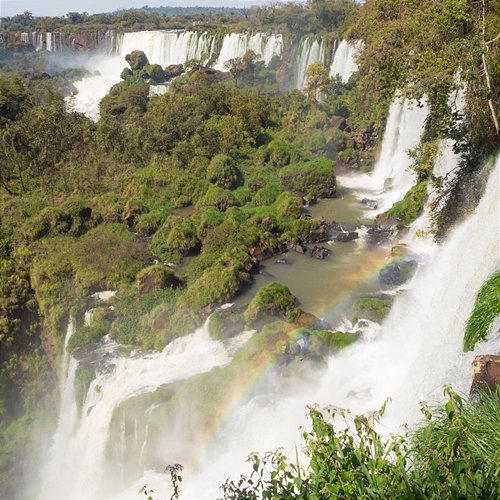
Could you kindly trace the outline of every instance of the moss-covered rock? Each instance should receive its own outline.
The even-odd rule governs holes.
[[[284,192],[279,195],[274,205],[278,214],[282,217],[289,218],[298,218],[302,211],[303,204],[302,199],[298,196],[289,192]]]
[[[243,315],[241,310],[230,307],[231,308],[222,309],[215,311],[210,317],[208,327],[210,336],[215,340],[223,340],[234,336],[244,331],[245,325]]]
[[[380,323],[385,318],[389,312],[393,302],[393,299],[387,295],[377,295],[375,296],[371,296],[361,297],[356,300],[353,307],[354,313],[353,324],[361,318]]]
[[[390,287],[391,286],[398,286],[409,281],[412,278],[416,271],[418,263],[414,257],[410,256],[406,256],[388,264],[379,271],[379,281],[382,285]]]
[[[421,213],[424,207],[427,196],[427,180],[423,180],[418,183],[409,190],[401,201],[396,203],[386,212],[378,217],[377,221],[384,217],[397,217],[402,225],[406,226],[414,222]]]
[[[319,198],[331,198],[335,196],[336,192],[336,179],[333,167],[333,162],[325,158],[318,158],[308,161],[289,165],[279,170],[279,176],[282,183],[287,189],[300,196],[315,196]]]
[[[149,60],[144,52],[139,50],[135,50],[125,56],[125,60],[129,65],[132,71],[137,71],[142,69],[149,64]]]
[[[336,331],[334,332],[326,330],[320,330],[318,331],[312,331],[310,339],[310,348],[312,352],[322,355],[329,354],[340,350],[356,342],[360,337],[360,332],[348,332]]]
[[[262,287],[256,294],[248,306],[244,314],[245,323],[249,326],[253,326],[256,322],[263,323],[271,317],[277,317],[286,315],[286,313],[292,310],[296,299],[287,286],[277,282],[274,282]]]
[[[238,202],[234,195],[229,190],[223,189],[215,185],[209,187],[204,196],[201,197],[197,203],[197,207],[207,207],[211,206],[215,207],[220,211],[225,211],[232,206],[236,206]]]
[[[177,287],[181,282],[173,270],[167,266],[159,264],[146,267],[137,274],[137,286],[140,293],[146,293],[155,292],[164,289]]]
[[[178,216],[169,216],[163,225],[154,235],[151,241],[150,249],[153,254],[163,259],[178,262],[185,256],[198,250],[200,245],[197,235],[195,223],[192,219]]]
[[[241,177],[241,173],[236,166],[232,158],[224,154],[218,154],[212,158],[207,169],[207,181],[223,189],[233,189],[239,184]]]

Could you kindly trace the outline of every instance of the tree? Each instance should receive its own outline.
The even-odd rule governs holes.
[[[324,65],[321,61],[317,61],[308,66],[306,73],[306,81],[305,92],[309,99],[314,103],[318,101],[320,93],[325,90],[329,82],[328,72]]]

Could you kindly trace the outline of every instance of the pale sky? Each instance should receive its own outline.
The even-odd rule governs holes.
[[[94,13],[111,12],[123,8],[137,8],[146,5],[151,7],[166,6],[215,6],[240,7],[267,3],[266,0],[0,0],[0,17],[12,16],[26,11],[30,11],[36,16],[61,16],[69,12],[83,12]]]

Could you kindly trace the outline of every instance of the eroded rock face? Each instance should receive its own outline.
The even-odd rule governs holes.
[[[495,391],[500,385],[500,355],[480,355],[475,358],[472,364],[473,377],[470,392],[472,396],[477,395],[481,392],[486,391]]]

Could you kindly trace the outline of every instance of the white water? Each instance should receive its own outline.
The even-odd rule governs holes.
[[[231,60],[242,57],[249,49],[259,56],[259,60],[263,60],[267,66],[274,56],[280,57],[283,49],[283,42],[282,35],[278,34],[273,34],[269,35],[264,33],[258,33],[254,34],[246,33],[232,33],[224,36],[220,53],[216,62],[214,68],[220,71],[227,71],[226,63]]]
[[[297,53],[296,64],[296,75],[295,88],[301,90],[305,87],[306,81],[306,72],[308,67],[315,62],[319,61],[324,62],[325,58],[323,47],[323,41],[309,38],[310,37],[306,37],[301,40]]]
[[[77,408],[75,398],[75,377],[78,364],[76,360],[68,353],[67,348],[70,339],[74,332],[74,318],[70,318],[68,324],[64,343],[60,377],[60,405],[58,422],[56,431],[53,437],[52,444],[49,454],[47,465],[43,475],[44,482],[42,486],[42,491],[41,498],[49,498],[51,491],[58,488],[60,477],[60,469],[59,465],[60,457],[64,457],[66,452],[67,447],[73,436],[75,430],[77,415]]]
[[[119,36],[117,40],[116,54],[121,58],[125,67],[124,57],[134,50],[140,50],[144,52],[148,58],[151,64],[158,64],[164,67],[174,64],[182,64],[189,60],[198,60],[204,65],[208,63],[213,54],[215,41],[214,37],[210,37],[206,33],[200,34],[196,32],[188,31],[179,32],[173,31],[140,31],[142,32],[125,33]]]
[[[355,59],[362,47],[362,41],[348,42],[346,40],[342,40],[334,54],[333,62],[330,67],[329,76],[332,77],[339,76],[344,84],[349,80],[353,73],[357,71],[358,67],[355,61]]]
[[[62,498],[76,500],[94,500],[100,498],[106,479],[103,475],[104,471],[106,447],[112,418],[115,411],[121,403],[136,395],[152,392],[162,385],[208,371],[214,367],[226,364],[230,359],[226,349],[220,342],[212,341],[208,333],[208,322],[192,334],[173,341],[160,353],[149,353],[145,355],[126,357],[115,355],[112,360],[112,369],[98,375],[91,385],[82,409],[82,415],[71,437],[65,434],[65,445],[59,454],[51,455],[50,471],[57,471],[56,481],[47,480],[42,489],[40,500]],[[109,339],[102,348],[111,354],[119,347]],[[62,435],[65,416],[61,411],[60,422],[55,436]]]
[[[415,102],[405,99],[395,98],[391,104],[382,143],[380,156],[372,173],[361,176],[338,176],[339,182],[347,187],[360,189],[360,197],[376,198],[379,202],[377,211],[371,213],[372,215],[383,212],[392,206],[397,201],[401,200],[406,192],[415,184],[415,177],[409,168],[412,163],[407,151],[414,148],[419,144],[423,132],[426,118],[428,114],[428,107],[424,102],[421,108]]]

